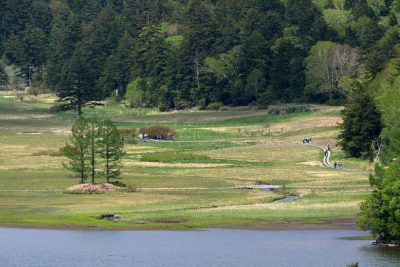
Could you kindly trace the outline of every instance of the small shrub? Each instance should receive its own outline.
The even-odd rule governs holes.
[[[40,84],[35,86],[34,86],[30,88],[29,87],[28,93],[29,95],[38,96],[40,94],[48,93],[46,92],[48,91],[44,85]]]
[[[127,184],[125,188],[126,192],[132,192],[130,193],[137,192],[138,190],[136,186],[132,184]]]
[[[213,103],[209,103],[207,107],[208,110],[217,110],[221,109],[224,105],[220,102],[211,102]]]
[[[176,105],[176,109],[179,110],[189,109],[191,106],[189,102],[184,100],[180,100],[178,101],[177,101]]]
[[[161,137],[161,139],[171,139],[175,136],[176,138],[176,132],[170,128],[169,127],[159,126],[152,126],[150,127],[145,127],[141,128],[139,132],[144,135],[147,134],[149,139],[150,138],[152,139],[156,139],[159,137]]]
[[[119,100],[116,98],[118,97],[112,96],[105,99],[105,105],[108,106],[115,106],[119,104]]]
[[[359,263],[358,262],[354,262],[349,264],[348,263],[347,267],[358,267],[359,265]]]
[[[205,98],[203,98],[199,100],[198,103],[199,110],[206,110],[207,108],[207,102]]]
[[[23,102],[26,96],[27,95],[23,92],[19,92],[16,94],[16,98],[22,102]]]
[[[133,128],[118,128],[118,130],[119,134],[123,137],[124,143],[129,144],[135,144],[136,142],[136,130]]]
[[[115,182],[110,182],[112,185],[125,188],[127,187],[127,185],[119,181],[113,181]]]

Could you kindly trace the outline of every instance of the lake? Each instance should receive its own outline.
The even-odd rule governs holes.
[[[198,231],[80,231],[58,230],[41,230],[0,228],[0,266],[162,266],[301,266],[345,266],[349,263],[357,261],[361,267],[370,266],[400,266],[400,251],[396,249],[383,249],[372,246],[372,241],[352,241],[339,239],[343,237],[365,235],[365,233],[356,231],[260,231],[215,229]]]

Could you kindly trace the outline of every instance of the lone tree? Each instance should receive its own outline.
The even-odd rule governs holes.
[[[120,134],[117,128],[110,120],[105,120],[102,124],[100,128],[99,135],[99,139],[97,143],[98,151],[99,155],[104,161],[104,173],[108,183],[110,182],[110,179],[118,179],[121,173],[120,169],[122,165],[121,160],[125,154],[122,149],[124,145],[124,139]]]
[[[358,92],[348,101],[350,101],[348,105],[344,110],[342,114],[344,121],[342,125],[343,129],[339,137],[342,141],[340,143],[347,154],[352,157],[358,157],[367,158],[372,156],[373,152],[372,146],[373,142],[379,138],[382,129],[381,114],[373,100],[368,94],[362,92]]]
[[[79,49],[71,58],[62,71],[60,80],[56,88],[56,93],[59,98],[59,107],[64,110],[68,110],[75,109],[80,117],[82,114],[82,108],[86,105],[92,105],[93,102],[101,99],[100,93],[96,86],[95,79],[95,74],[83,49]]]
[[[88,160],[88,156],[90,141],[89,135],[90,131],[88,120],[82,117],[77,119],[72,128],[72,135],[70,138],[70,143],[67,143],[64,150],[65,155],[69,160],[68,162],[63,164],[67,169],[79,175],[81,184],[82,182],[83,184],[88,175],[90,168]]]

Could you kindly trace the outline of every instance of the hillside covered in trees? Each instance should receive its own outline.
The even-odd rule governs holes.
[[[356,88],[361,87],[382,102],[399,101],[398,90],[391,90],[396,86],[400,68],[400,51],[398,45],[400,38],[400,1],[390,0],[168,0],[2,0],[0,12],[0,52],[2,59],[0,66],[0,83],[4,85],[11,82],[4,70],[5,65],[14,67],[28,86],[43,86],[57,93],[64,108],[77,108],[91,101],[103,100],[108,97],[126,98],[132,107],[158,107],[162,110],[189,108],[195,106],[206,107],[211,103],[223,105],[243,105],[254,104],[263,106],[279,102],[336,102],[344,99]],[[393,110],[388,110],[384,112],[385,123],[393,119]]]

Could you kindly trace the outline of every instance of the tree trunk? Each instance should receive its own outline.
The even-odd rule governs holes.
[[[196,49],[195,66],[196,70],[196,74],[197,90],[199,94],[200,92],[200,64],[198,56],[198,50]]]
[[[109,163],[109,148],[107,144],[106,157],[106,175],[107,183],[111,182],[109,180],[110,177],[108,176],[110,176]]]
[[[80,104],[79,104],[77,108],[78,110],[78,116],[80,117],[82,114],[82,108]]]
[[[91,129],[92,133],[91,131],[91,170],[92,182],[94,185],[95,181],[95,127],[94,122],[92,122]]]

